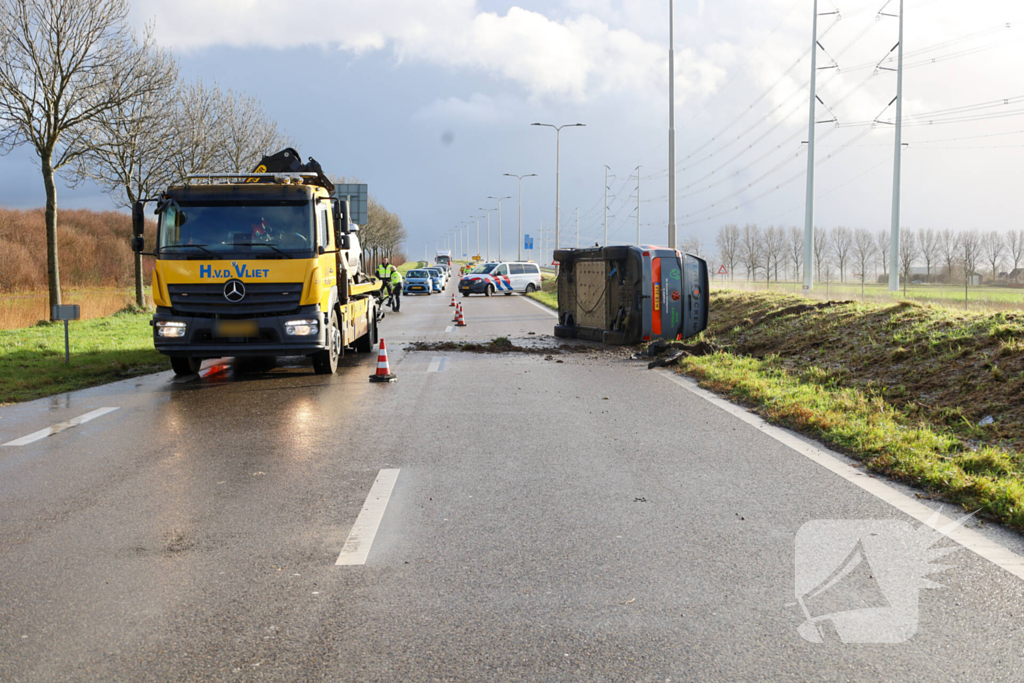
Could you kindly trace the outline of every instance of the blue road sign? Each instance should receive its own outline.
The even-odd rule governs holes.
[[[528,234],[524,236],[524,249],[529,250],[533,250],[533,238]]]

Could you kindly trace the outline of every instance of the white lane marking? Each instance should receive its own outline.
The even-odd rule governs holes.
[[[810,444],[781,428],[771,425],[758,416],[698,386],[694,380],[663,369],[657,369],[658,373],[787,446],[878,498],[919,521],[939,530],[954,521],[943,514],[933,520],[934,510],[862,471],[849,465],[827,450]],[[1024,558],[973,529],[960,526],[945,534],[955,542],[1017,577],[1024,580]]]
[[[367,557],[388,503],[400,469],[381,469],[368,495],[365,503],[352,528],[344,546],[336,562],[336,566],[365,564]]]
[[[92,411],[69,420],[38,431],[17,439],[4,443],[3,446],[23,446],[40,440],[68,429],[85,423],[109,413],[113,412],[119,409],[118,407],[104,407]]]
[[[529,297],[524,295],[522,299],[541,309],[547,313],[557,318],[559,314],[554,310],[536,301]]]
[[[448,333],[452,332],[454,328],[455,327],[451,325],[446,327],[445,332]]]
[[[442,371],[447,369],[447,357],[433,357],[431,362],[428,368],[427,372],[437,372]]]

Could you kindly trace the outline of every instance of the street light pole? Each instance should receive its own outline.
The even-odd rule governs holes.
[[[531,125],[536,126],[549,127],[556,130],[556,201],[555,224],[555,240],[554,249],[557,250],[560,246],[559,237],[560,239],[560,138],[560,132],[563,127],[585,127],[586,124],[579,123],[573,124],[565,124],[558,126],[552,124],[538,123],[532,123]]]
[[[487,219],[487,261],[490,262],[491,261],[490,254],[490,212],[498,210],[493,208],[489,209],[487,208],[481,207],[478,209],[484,211]]]
[[[676,224],[675,188],[676,182],[675,155],[674,95],[674,27],[673,0],[669,0],[669,122],[668,201],[668,249],[675,250],[677,245]]]
[[[490,196],[487,198],[497,201],[498,205],[497,209],[499,218],[498,229],[498,261],[502,260],[501,250],[502,244],[502,221],[501,202],[502,200],[511,198],[511,196],[497,197]]]
[[[522,230],[522,179],[526,177],[536,177],[537,174],[516,175],[514,174],[506,173],[502,175],[517,178],[519,182],[519,234],[518,260],[522,262],[523,235]]]

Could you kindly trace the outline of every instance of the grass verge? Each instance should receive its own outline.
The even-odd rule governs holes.
[[[865,468],[923,488],[934,496],[978,510],[1024,532],[1024,425],[1020,420],[1024,368],[1019,350],[1024,341],[1024,324],[1013,315],[955,313],[938,307],[907,304],[888,305],[847,302],[817,303],[793,296],[728,292],[714,295],[711,312],[712,326],[703,336],[724,350],[707,356],[684,358],[679,369],[696,377],[703,386],[746,404],[770,421],[807,434],[861,461]]]
[[[542,289],[526,295],[527,296],[553,309],[557,310],[558,306],[557,297],[557,288],[555,276],[544,273],[542,275]]]
[[[63,323],[42,323],[32,327],[13,330],[0,330],[0,404],[26,401],[58,393],[90,387],[142,374],[169,369],[169,360],[153,348],[150,313],[125,310],[109,317],[70,322],[71,365],[64,364],[64,336]]]

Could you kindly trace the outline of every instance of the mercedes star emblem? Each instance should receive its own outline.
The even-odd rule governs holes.
[[[239,303],[245,296],[246,291],[244,285],[240,280],[232,279],[225,284],[223,292],[225,298],[232,303]]]

